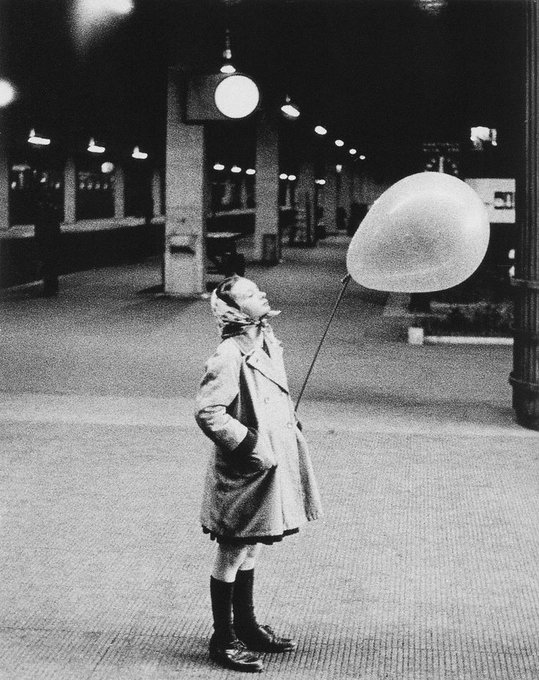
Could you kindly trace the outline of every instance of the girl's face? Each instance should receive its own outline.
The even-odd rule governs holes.
[[[240,278],[231,288],[230,293],[239,306],[241,311],[246,314],[251,318],[255,320],[259,319],[272,310],[267,300],[265,293],[259,290],[258,286],[250,280],[245,278]]]

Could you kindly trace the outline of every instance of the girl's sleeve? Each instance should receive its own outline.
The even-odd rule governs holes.
[[[216,353],[208,360],[203,378],[196,399],[195,418],[202,431],[217,445],[227,451],[232,452],[237,450],[241,451],[254,449],[256,442],[256,433],[228,414],[226,409],[234,401],[239,391],[239,379],[241,363],[241,352],[228,342],[219,346]]]

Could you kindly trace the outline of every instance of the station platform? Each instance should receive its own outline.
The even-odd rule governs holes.
[[[319,481],[326,515],[278,545],[263,548],[254,589],[261,621],[298,639],[298,650],[286,655],[265,655],[264,677],[284,679],[441,680],[536,680],[539,675],[539,434],[515,424],[508,381],[512,360],[511,346],[411,346],[401,339],[384,311],[388,295],[365,290],[352,281],[346,291],[298,408]],[[41,298],[38,284],[3,290],[0,297],[0,462],[0,676],[1,680],[154,680],[239,677],[209,661],[206,648],[211,631],[209,580],[215,547],[199,528],[198,513],[209,444],[193,420],[193,400],[206,360],[219,340],[207,299],[181,301],[160,294],[160,261],[148,261],[64,275],[57,298]],[[313,248],[284,248],[282,263],[271,268],[248,263],[247,274],[266,291],[274,309],[283,311],[272,323],[284,346],[291,391],[297,395],[346,273],[345,260],[348,236],[330,236]]]

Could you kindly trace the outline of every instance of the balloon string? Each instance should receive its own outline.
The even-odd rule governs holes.
[[[351,274],[347,274],[341,281],[342,286],[328,322],[318,346],[302,386],[295,406],[295,411],[297,411],[300,401],[308,381],[321,348],[339,304],[343,296],[347,286],[351,278]]]

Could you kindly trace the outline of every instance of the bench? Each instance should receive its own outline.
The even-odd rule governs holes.
[[[220,274],[226,277],[236,273],[241,276],[245,276],[245,256],[237,251],[236,242],[243,237],[243,234],[238,232],[207,232],[206,237],[206,247],[207,257],[209,261],[208,273]]]

